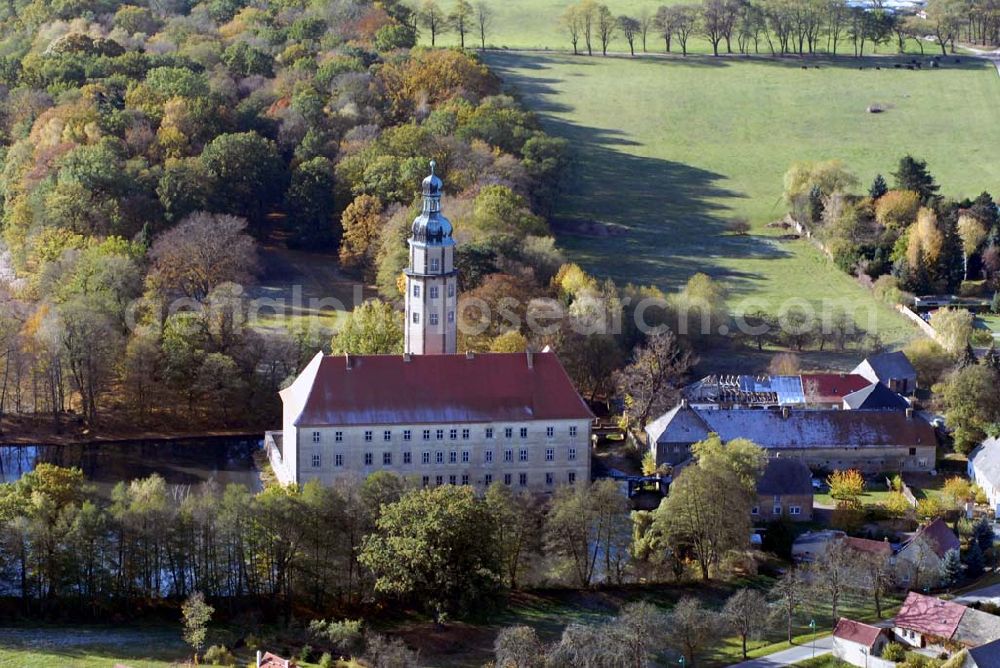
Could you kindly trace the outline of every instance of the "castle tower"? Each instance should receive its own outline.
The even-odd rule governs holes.
[[[431,173],[422,183],[423,207],[421,214],[414,220],[409,245],[409,265],[405,272],[406,278],[405,338],[404,351],[410,354],[455,354],[457,342],[457,274],[454,267],[454,244],[451,224],[441,213],[442,180],[434,174],[436,163],[431,161]]]

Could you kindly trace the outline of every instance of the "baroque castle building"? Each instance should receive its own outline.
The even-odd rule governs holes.
[[[316,355],[288,388],[280,393],[283,405],[282,431],[268,432],[265,443],[272,467],[280,482],[300,484],[315,478],[327,484],[363,478],[379,470],[391,471],[419,485],[472,485],[481,491],[494,482],[537,492],[550,492],[560,485],[590,480],[590,435],[593,416],[553,352],[457,354],[458,293],[453,229],[441,209],[442,183],[431,162],[431,174],[422,182],[423,208],[412,227],[406,276],[404,355]]]

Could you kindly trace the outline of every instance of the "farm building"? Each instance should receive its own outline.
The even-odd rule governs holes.
[[[970,454],[967,467],[968,475],[971,480],[980,486],[986,495],[990,506],[1000,517],[1000,474],[1000,438],[990,438],[985,441]]]
[[[785,517],[793,521],[811,521],[813,513],[813,490],[811,482],[811,471],[800,459],[778,458],[771,458],[757,484],[757,501],[751,512],[754,521],[773,521]]]
[[[912,394],[917,388],[917,374],[915,369],[904,353],[899,351],[869,356],[851,372],[867,378],[871,383],[881,382],[891,390],[903,395]]]
[[[869,472],[898,471],[930,471],[935,466],[937,439],[934,429],[926,420],[910,411],[881,411],[783,408],[779,410],[699,409],[683,400],[678,406],[648,424],[645,429],[650,449],[658,464],[677,464],[689,458],[690,446],[714,433],[726,442],[739,438],[749,439],[775,455],[801,459],[812,469],[828,470],[854,468]]]
[[[879,381],[843,397],[843,408],[851,410],[895,410],[904,411],[910,407],[909,402],[899,394],[891,390]]]

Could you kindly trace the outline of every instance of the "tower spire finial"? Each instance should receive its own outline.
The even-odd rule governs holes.
[[[434,175],[435,173],[436,168],[437,164],[435,160],[431,160],[429,164],[430,168],[431,175]]]

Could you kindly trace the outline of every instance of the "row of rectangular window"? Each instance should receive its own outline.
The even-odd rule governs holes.
[[[437,299],[439,296],[439,290],[437,286],[430,286],[428,293],[430,299]],[[421,295],[421,285],[417,283],[414,283],[413,288],[413,296],[419,298]],[[454,284],[448,284],[448,297],[455,297],[455,288]]]
[[[322,453],[313,453],[311,460],[313,468],[320,468],[322,464]],[[382,452],[382,465],[391,466],[393,462],[393,452]],[[504,463],[512,463],[514,459],[514,449],[504,449],[503,459]],[[518,451],[518,461],[523,462],[529,461],[529,451],[526,447]],[[374,453],[367,451],[364,455],[364,466],[374,466]],[[449,451],[448,456],[448,464],[458,464],[459,451]],[[545,448],[545,461],[555,461],[555,448]],[[334,460],[335,467],[342,467],[344,463],[344,453],[335,453]],[[421,464],[427,465],[431,463],[431,451],[424,451],[421,455]],[[404,465],[412,465],[412,452],[402,452],[402,461]],[[567,459],[574,462],[577,457],[577,449],[572,447],[567,450]],[[471,452],[465,449],[461,454],[461,463],[469,463],[471,458]],[[484,462],[488,464],[492,463],[494,459],[492,450],[486,450],[484,454]],[[444,451],[434,452],[436,464],[444,464]]]
[[[451,427],[448,431],[448,438],[453,441],[458,439],[459,430]],[[467,440],[471,438],[471,428],[461,428],[461,440]],[[364,442],[370,442],[374,441],[374,430],[365,430],[364,435]],[[334,431],[334,442],[344,442],[344,431]],[[436,440],[444,440],[445,429],[435,429],[434,434]],[[402,432],[403,441],[412,441],[412,430],[407,429]],[[321,443],[321,432],[315,430],[312,434],[312,443]],[[554,426],[547,426],[546,431],[546,438],[552,438],[556,435]],[[422,440],[431,440],[432,429],[423,429],[422,434]],[[494,438],[494,428],[488,427],[484,431],[485,438],[490,439]],[[519,437],[525,440],[528,436],[528,428],[522,426],[519,430]],[[391,430],[383,430],[383,441],[391,441],[393,433]],[[513,439],[513,427],[504,428],[505,439]],[[576,437],[578,432],[577,426],[571,425],[568,430],[569,437]]]
[[[429,325],[433,326],[437,326],[439,322],[438,314],[434,313],[429,313]],[[412,312],[412,320],[413,324],[420,324],[420,313],[416,312]],[[449,311],[447,314],[447,321],[450,325],[455,322],[454,317],[454,311]]]
[[[528,487],[528,473],[518,473],[518,485],[521,487]],[[551,472],[545,472],[545,484],[552,487],[555,483],[555,474]],[[508,486],[513,485],[513,474],[509,473],[505,473],[502,477],[503,483]],[[491,474],[485,474],[483,480],[483,485],[488,486],[494,483],[494,476]],[[459,476],[450,474],[447,478],[447,484],[455,485],[459,484]],[[445,476],[441,475],[434,476],[434,485],[439,486],[445,484]],[[567,477],[567,483],[571,485],[576,483],[576,472],[568,472]],[[422,484],[425,488],[431,485],[431,476],[426,475],[422,477]],[[469,474],[464,474],[460,476],[461,480],[460,484],[464,486],[469,485]]]

